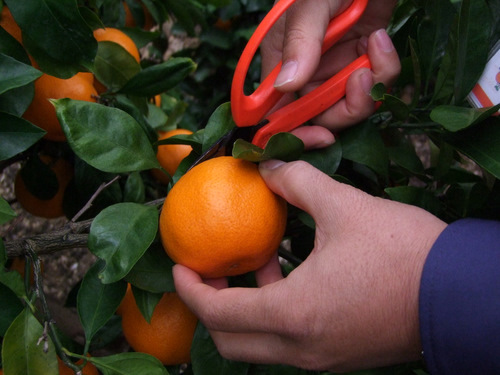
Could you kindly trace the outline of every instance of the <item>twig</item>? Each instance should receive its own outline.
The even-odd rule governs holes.
[[[90,209],[95,199],[99,196],[101,192],[118,180],[121,177],[118,175],[113,178],[113,179],[106,183],[101,184],[99,187],[85,205],[80,210],[71,220],[73,223],[77,221],[86,211]]]
[[[52,318],[51,314],[43,289],[43,281],[40,261],[38,257],[35,244],[28,240],[26,250],[33,266],[34,279],[35,285],[35,292],[40,301],[43,315],[44,328],[43,333],[38,342],[39,345],[42,341],[44,344],[44,352],[48,351],[48,336],[50,336],[60,359],[76,373],[81,369],[71,361],[63,350],[63,347],[56,330],[55,322]]]

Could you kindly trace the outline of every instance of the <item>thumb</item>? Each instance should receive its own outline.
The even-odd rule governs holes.
[[[259,170],[261,175],[270,189],[277,194],[281,196],[291,204],[309,213],[314,219],[317,224],[321,223],[327,220],[331,222],[332,219],[337,220],[342,216],[348,213],[347,209],[346,202],[352,202],[352,197],[359,193],[357,190],[347,185],[339,183],[328,176],[308,163],[303,161],[298,161],[287,163],[277,160],[271,160],[260,163]]]

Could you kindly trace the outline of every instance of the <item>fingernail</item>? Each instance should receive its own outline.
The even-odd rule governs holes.
[[[359,78],[361,87],[363,90],[367,95],[371,95],[371,91],[373,86],[373,79],[370,71],[367,70],[361,74]]]
[[[392,42],[389,36],[385,30],[384,29],[380,29],[375,34],[377,46],[384,52],[388,53],[393,51],[394,47]]]
[[[279,74],[278,75],[274,84],[275,87],[279,87],[284,85],[294,80],[298,69],[298,63],[295,61],[287,61],[282,67]]]
[[[273,159],[271,160],[264,161],[259,164],[259,168],[265,170],[273,170],[285,164],[285,162],[280,160]]]

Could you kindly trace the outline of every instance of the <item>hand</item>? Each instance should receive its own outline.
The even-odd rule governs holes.
[[[352,74],[347,84],[345,98],[314,119],[314,124],[336,131],[360,121],[372,114],[374,110],[374,102],[369,94],[374,83],[382,82],[387,86],[391,85],[400,72],[400,62],[391,40],[384,29],[388,24],[397,0],[370,0],[364,14],[356,25],[331,49],[321,56],[321,46],[326,28],[331,18],[346,8],[350,2],[345,0],[324,0],[312,1],[298,0],[275,25],[261,45],[262,62],[262,76],[266,77],[279,61],[283,61],[282,70],[275,83],[276,88],[286,93],[298,92],[303,95],[318,86],[360,55],[368,53],[373,70],[361,69]],[[292,99],[294,95],[286,95],[278,105],[279,108]],[[327,143],[333,143],[333,135],[327,135],[324,131],[314,138],[319,139],[326,136],[330,138]]]
[[[188,268],[178,265],[174,266],[174,280],[179,295],[209,330],[218,349],[225,358],[250,362],[291,364],[306,369],[341,371],[375,367],[417,360],[420,354],[418,314],[418,297],[420,277],[427,253],[446,224],[429,213],[419,208],[370,196],[350,186],[337,182],[305,162],[287,163],[270,161],[261,164],[261,174],[270,188],[289,202],[312,215],[316,224],[315,248],[307,259],[286,278],[282,278],[277,257],[255,274],[260,288],[228,288],[225,279],[203,280]]]

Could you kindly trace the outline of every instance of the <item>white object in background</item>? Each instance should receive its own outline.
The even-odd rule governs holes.
[[[495,45],[490,54],[488,62],[485,67],[483,73],[467,98],[470,104],[475,108],[490,107],[500,103],[500,40]]]

